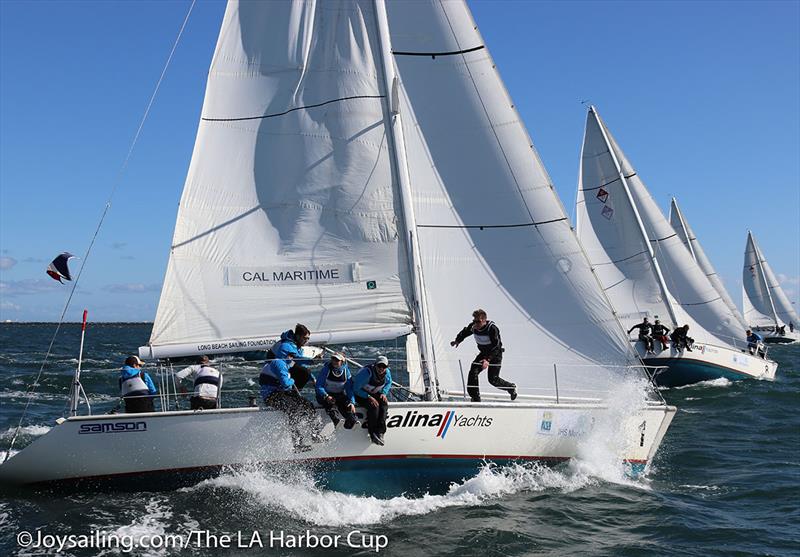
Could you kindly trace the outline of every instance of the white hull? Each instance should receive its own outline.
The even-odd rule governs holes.
[[[341,426],[335,431],[327,416],[321,415],[329,441],[313,445],[311,451],[295,453],[288,440],[283,414],[275,411],[249,408],[75,417],[65,420],[0,466],[0,482],[10,484],[72,483],[81,480],[146,480],[152,474],[166,474],[181,483],[181,477],[196,471],[215,473],[224,468],[283,461],[327,462],[334,474],[339,466],[357,460],[360,465],[383,464],[394,459],[406,464],[419,457],[423,476],[452,459],[504,461],[510,459],[557,461],[579,456],[584,446],[591,447],[603,442],[592,438],[594,429],[606,419],[613,419],[614,413],[599,404],[479,403],[393,403],[391,408],[385,447],[370,443],[365,429],[344,430]],[[620,432],[612,442],[622,447],[619,460],[645,466],[654,455],[674,415],[675,407],[651,404],[612,430]],[[138,487],[148,490],[150,483],[144,481]]]
[[[669,349],[658,351],[662,347],[658,341],[654,341],[656,351],[655,355],[646,355],[643,343],[638,341],[634,344],[638,354],[648,366],[666,366],[666,370],[656,371],[655,380],[658,385],[670,387],[683,385],[720,378],[726,378],[731,380],[752,379],[774,380],[778,365],[775,361],[752,355],[745,351],[703,343],[694,343],[691,351],[678,351],[670,345]]]

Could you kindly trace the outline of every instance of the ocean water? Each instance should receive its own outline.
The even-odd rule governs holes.
[[[662,391],[666,399],[680,409],[647,476],[633,479],[590,455],[551,469],[536,465],[486,466],[475,475],[455,483],[443,492],[385,497],[356,496],[325,489],[300,469],[279,478],[265,470],[233,473],[171,492],[95,493],[65,493],[21,491],[0,491],[0,555],[421,555],[490,556],[525,555],[800,555],[800,346],[773,347],[770,352],[780,365],[776,382],[722,380]],[[0,451],[5,452],[27,399],[26,390],[36,377],[55,326],[51,324],[0,324]],[[116,406],[117,370],[121,359],[148,339],[150,326],[146,324],[91,324],[86,341],[83,382],[97,414]],[[51,359],[43,373],[15,449],[19,449],[47,431],[64,411],[70,378],[77,361],[80,327],[69,323],[59,335]],[[21,548],[16,540],[24,531],[36,536],[73,536],[74,544],[96,531],[120,541],[121,548],[57,550],[58,538],[45,539],[54,549]],[[260,361],[231,355],[222,362],[228,389],[253,389]],[[351,347],[353,356],[366,358],[380,351],[397,356],[402,350],[390,342],[377,345]],[[127,541],[147,538],[154,547],[128,550]],[[177,549],[169,536],[188,538],[188,547]],[[337,548],[322,548],[337,535],[342,536]]]

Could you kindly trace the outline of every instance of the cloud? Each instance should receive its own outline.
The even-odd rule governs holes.
[[[0,300],[0,310],[8,310],[17,311],[21,310],[21,306],[18,305],[13,303],[6,300]]]
[[[126,256],[121,256],[121,259],[126,260],[135,260],[135,257],[131,255],[124,255]]]
[[[0,281],[0,295],[5,296],[31,295],[53,292],[64,286],[50,279],[25,279],[16,281]]]
[[[114,293],[137,293],[158,292],[162,289],[160,284],[153,284],[147,285],[140,283],[126,283],[122,284],[111,284],[103,287],[103,291]]]
[[[2,256],[0,259],[0,270],[5,270],[10,269],[17,264],[17,260],[11,257],[6,256]]]
[[[800,285],[800,276],[791,277],[783,273],[778,273],[777,278],[781,285],[793,285],[795,286]]]
[[[115,242],[111,244],[110,243],[111,248],[116,250],[120,250],[126,247],[128,243],[124,242]]]
[[[24,259],[21,261],[24,263],[42,263],[46,262],[44,260],[39,258],[28,257]]]

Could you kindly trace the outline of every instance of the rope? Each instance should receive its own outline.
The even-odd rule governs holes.
[[[10,457],[11,451],[18,436],[31,402],[32,398],[51,353],[55,341],[60,330],[61,326],[87,262],[90,253],[109,210],[111,206],[111,202],[122,180],[142,130],[180,40],[196,1],[193,0],[186,15],[145,110],[123,163],[117,174],[107,201],[83,259],[77,275],[68,296],[46,354],[35,380],[28,388],[27,393],[28,397],[14,434],[5,455],[4,462]]]

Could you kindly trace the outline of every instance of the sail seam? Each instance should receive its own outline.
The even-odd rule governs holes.
[[[583,192],[590,191],[600,189],[621,180],[621,179],[622,178],[618,177],[608,182],[606,182],[596,187],[588,188],[581,189],[580,191],[585,191]]]
[[[558,222],[567,220],[566,216],[561,218],[529,223],[506,224],[486,225],[445,225],[423,224],[418,224],[416,228],[436,228],[459,229],[472,229],[476,228],[482,230],[488,228],[514,228],[536,226]]]
[[[342,101],[361,99],[380,99],[385,98],[385,95],[358,95],[333,99],[319,103],[292,108],[283,112],[258,116],[227,118],[212,118],[202,117],[200,120],[214,122],[227,122],[238,121],[259,120],[283,116],[295,111],[315,108]]]
[[[719,296],[715,298],[707,301],[694,303],[682,303],[679,305],[684,306],[696,306],[708,304],[714,302],[718,300],[721,300],[721,296]]]
[[[674,233],[670,235],[665,237],[655,239],[650,241],[655,243],[663,241],[671,238],[677,236],[677,233]]]
[[[634,258],[644,254],[648,254],[648,250],[644,250],[637,253],[627,257],[617,260],[611,260],[607,262],[596,263],[595,265],[597,266],[613,264],[626,261]]]
[[[450,56],[469,53],[486,48],[483,44],[472,48],[454,51],[432,52],[422,52],[400,51],[393,51],[392,54],[396,56],[422,56],[424,57],[429,56],[434,59],[438,56]]]

